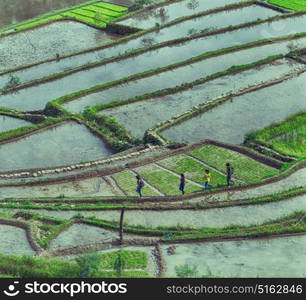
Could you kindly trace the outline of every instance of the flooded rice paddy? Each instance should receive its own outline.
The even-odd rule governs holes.
[[[55,58],[58,53],[61,56],[86,49],[87,48],[102,45],[117,38],[117,36],[109,34],[103,31],[92,28],[79,22],[67,21],[60,21],[54,23],[48,24],[41,27],[25,31],[4,37],[0,39],[2,47],[10,50],[1,53],[0,60],[0,71],[4,71],[10,69],[20,66],[32,64],[44,60]]]
[[[192,15],[200,12],[235,3],[241,2],[244,0],[218,0],[214,1],[204,0],[183,0],[156,8],[149,9],[146,11],[137,14],[130,18],[128,18],[122,21],[118,22],[120,24],[143,29],[147,29],[156,26],[157,24],[162,25],[180,17]]]
[[[142,138],[146,130],[150,129],[160,122],[166,121],[179,114],[181,114],[195,106],[213,99],[247,88],[251,85],[255,85],[281,77],[290,72],[305,66],[284,60],[280,60],[276,62],[229,76],[225,76],[194,87],[185,91],[161,97],[155,97],[147,100],[134,103],[103,111],[100,113],[115,118],[129,130],[135,136]],[[190,66],[175,70],[175,74],[172,70],[172,76],[177,82],[180,78],[182,83],[188,78],[193,79],[192,74],[199,77],[204,74],[209,72],[221,70],[236,64],[242,64],[257,60],[259,55],[266,54],[270,51],[281,51],[282,46],[278,47],[270,46],[262,46],[262,53],[258,48],[245,50],[240,52],[232,53],[206,60]],[[64,106],[67,107],[77,105],[79,101],[74,101]],[[180,132],[182,135],[181,140],[188,136],[188,132],[184,133]],[[171,76],[171,74],[159,74],[161,80],[165,75]],[[103,92],[101,92],[100,100],[102,103]],[[158,80],[160,78],[152,78],[153,82]],[[168,137],[168,131],[166,131],[164,136]],[[200,130],[198,127],[189,130]],[[164,80],[165,85],[169,82]],[[131,85],[136,84],[131,81]],[[108,95],[106,90],[106,100]],[[154,85],[150,88],[154,89]],[[211,125],[216,127],[216,124]],[[170,86],[176,86],[175,84]]]
[[[71,122],[69,122],[53,128],[41,131],[37,133],[10,143],[0,145],[0,155],[3,160],[0,167],[0,171],[34,168],[52,167],[88,161],[89,160],[95,160],[104,156],[108,156],[112,153],[106,146],[103,141],[94,135],[83,125]]]
[[[29,122],[25,121],[21,119],[0,115],[0,132],[8,131],[14,129],[25,126],[29,125],[33,125]]]
[[[116,196],[111,186],[102,178],[95,177],[79,181],[71,181],[63,183],[41,185],[33,186],[11,187],[4,187],[0,188],[0,199],[8,198],[12,197],[21,198],[26,196],[37,197],[82,197],[105,196]]]
[[[269,18],[274,16],[279,15],[279,12],[259,6],[253,5],[237,9],[228,10],[195,18],[188,20],[154,31],[150,34],[146,34],[142,39],[143,45],[150,45],[183,37],[190,36],[194,34],[204,32],[208,32],[229,26],[233,26],[241,24],[255,21],[261,19],[261,20]]]
[[[40,109],[49,101],[61,96],[94,86],[95,85],[109,82],[138,73],[179,62],[205,52],[231,46],[242,44],[262,38],[262,30],[259,26],[267,27],[267,23],[249,28],[241,29],[236,31],[214,36],[193,40],[177,46],[169,46],[156,50],[147,52],[136,56],[111,63],[82,72],[78,72],[57,80],[29,88],[20,90],[17,94],[9,94],[1,96],[0,105],[25,110],[30,106],[34,109]],[[291,27],[299,26],[302,27],[306,24],[306,15],[294,18],[295,22],[291,19],[281,20],[286,23],[289,31]],[[278,37],[288,31],[286,30],[276,32]],[[296,42],[296,48],[303,47]],[[276,48],[274,53],[280,54]],[[40,99],[36,102],[32,99]],[[271,21],[270,26],[275,23]],[[289,45],[295,44],[292,41]],[[288,47],[286,52],[290,52]]]
[[[303,87],[306,77],[306,73],[276,85],[269,87],[237,97],[197,117],[191,119],[179,125],[170,128],[164,131],[163,135],[172,140],[191,143],[205,139],[212,139],[224,142],[239,144],[243,142],[246,134],[254,130],[263,128],[274,122],[278,122],[283,120],[290,115],[306,108],[306,102],[301,100],[306,98],[306,93]]]
[[[181,31],[177,31],[177,24],[172,26],[128,40],[113,46],[79,55],[61,59],[58,61],[44,63],[40,65],[13,73],[17,76],[24,82],[48,76],[54,73],[59,73],[63,71],[90,63],[99,61],[125,53],[134,49],[146,47],[161,42],[166,41],[170,31],[173,39],[181,37]],[[297,28],[290,19],[285,19],[268,23],[260,24],[255,26],[204,38],[205,42],[200,46],[197,42],[204,40],[202,38],[187,42],[188,50],[183,49],[179,56],[183,60],[190,51],[194,52],[193,56],[198,55],[204,52],[237,45],[261,39],[267,38],[267,32],[273,36],[280,36],[295,33]],[[189,25],[190,20],[180,24],[184,27],[186,31],[191,32],[194,28]],[[294,18],[298,22],[304,25],[305,16]],[[176,47],[171,47],[171,52],[178,51],[176,48],[187,47],[183,44]],[[231,16],[227,15],[223,23],[226,24],[226,19]],[[166,60],[164,65],[168,64]],[[219,27],[222,27],[221,22]],[[238,22],[236,20],[232,22]]]
[[[118,237],[118,233],[100,228],[83,224],[75,224],[63,232],[53,240],[50,245],[52,247],[58,247],[65,248],[91,244],[104,242],[109,241],[113,239]]]
[[[26,233],[25,230],[14,226],[4,225],[0,225],[0,253],[2,254],[13,255],[35,255],[35,252],[31,247],[27,239]]]
[[[125,211],[124,221],[126,225],[143,226],[147,228],[170,227],[176,226],[181,227],[196,228],[198,229],[206,227],[210,227],[221,228],[233,225],[249,226],[250,225],[259,225],[269,221],[284,217],[300,210],[306,210],[306,195],[302,195],[286,200],[278,201],[256,205],[237,206],[222,208],[215,208],[207,210],[180,210],[160,211],[138,210],[129,210]],[[65,219],[69,219],[79,213],[86,217],[94,217],[105,220],[119,222],[120,216],[120,210],[90,211],[75,211],[71,210],[63,211],[50,211],[43,209],[30,210],[31,211],[43,215]],[[19,211],[16,209],[9,209],[9,211]]]
[[[259,60],[278,51],[286,51],[286,46],[288,42],[277,43],[277,50],[273,46],[269,45],[254,49],[244,50],[236,54],[231,53],[199,62],[160,73],[152,76],[130,81],[124,84],[114,86],[99,92],[89,94],[69,102],[64,103],[63,107],[72,112],[79,113],[83,111],[88,106],[93,106],[101,104],[106,104],[115,100],[122,100],[160,90],[177,86],[187,82],[191,82],[209,76],[215,72],[222,71],[234,65],[245,64]],[[280,61],[278,66],[271,67],[271,72],[275,72],[275,77],[289,71],[304,66],[293,62],[288,63]],[[270,68],[262,70],[259,68],[243,73],[248,75],[256,72],[258,79],[253,83],[266,80],[270,73]],[[233,86],[240,86],[240,81],[248,81],[250,85],[253,82],[241,75],[241,80],[237,81],[235,80],[231,81],[229,77],[223,77],[225,82],[229,81]],[[220,92],[217,95],[228,92],[229,90],[226,83],[216,83],[219,87]],[[196,90],[201,90],[201,86],[197,86],[188,93],[191,95],[196,94]],[[211,87],[203,91],[210,93],[212,84],[213,86],[215,81],[205,85]],[[115,114],[120,108],[118,108],[105,113]],[[128,107],[126,106],[121,108],[123,110]],[[171,98],[176,98],[177,94]],[[214,97],[215,93],[210,96]],[[260,49],[263,51],[258,51]]]
[[[306,235],[300,236],[283,237],[270,239],[260,239],[237,241],[232,241],[189,244],[177,244],[173,255],[168,254],[167,249],[174,245],[165,245],[161,246],[166,265],[166,276],[171,277],[175,276],[175,266],[186,264],[196,266],[200,276],[209,275],[215,277],[262,277],[305,277],[305,255]]]

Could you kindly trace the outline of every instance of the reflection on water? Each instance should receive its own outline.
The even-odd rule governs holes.
[[[0,27],[1,27],[13,24],[29,19],[41,14],[46,13],[55,9],[59,9],[75,5],[86,1],[88,0],[0,0]]]

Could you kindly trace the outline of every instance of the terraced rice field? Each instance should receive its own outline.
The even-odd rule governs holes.
[[[0,277],[70,277],[74,278],[157,277],[221,277],[304,277],[304,252],[306,221],[305,121],[306,19],[303,1],[274,1],[204,0],[156,1],[140,10],[130,1],[103,1],[93,0],[43,15],[0,29],[1,46],[4,50],[0,58]],[[209,189],[204,188],[206,169],[212,176]],[[136,175],[143,179],[142,197],[138,193]],[[179,188],[181,173],[185,176],[184,194]],[[227,163],[233,167],[229,185]]]

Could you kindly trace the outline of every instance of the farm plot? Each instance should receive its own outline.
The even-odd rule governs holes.
[[[216,36],[197,39],[175,46],[167,46],[157,50],[153,50],[133,57],[124,59],[85,71],[81,71],[59,79],[26,89],[20,90],[18,94],[10,94],[2,95],[0,105],[12,108],[24,109],[32,99],[32,109],[41,109],[43,105],[49,101],[59,97],[85,89],[89,88],[98,84],[101,84],[139,73],[177,63],[203,53],[207,51],[220,49],[225,46],[228,47],[233,45],[244,44],[251,41],[256,41],[262,37],[262,28],[266,28],[267,24],[263,24],[253,27],[230,32]],[[306,24],[306,15],[294,18],[295,22],[290,19],[282,20],[282,24],[286,24],[286,30],[276,32],[280,36],[288,32],[291,27],[299,26],[302,27]],[[279,21],[268,23],[268,26],[271,26]],[[41,99],[34,103],[33,99]]]
[[[302,195],[285,200],[267,203],[263,203],[259,205],[251,205],[237,206],[222,208],[212,208],[207,210],[195,209],[186,210],[182,209],[174,210],[126,210],[124,214],[124,224],[127,226],[140,226],[151,229],[165,228],[169,228],[205,229],[206,227],[213,228],[222,228],[237,225],[244,226],[259,225],[274,220],[285,217],[298,211],[306,210],[306,196]],[[101,220],[109,221],[119,223],[120,217],[120,210],[102,210],[104,211],[75,210],[55,211],[39,209],[33,210],[26,210],[40,215],[59,218],[67,220],[80,213],[83,217],[94,217]],[[19,209],[10,209],[7,211],[17,211]]]
[[[0,147],[0,155],[4,162],[0,165],[0,170],[3,171],[32,168],[53,167],[67,164],[71,164],[83,161],[94,160],[111,154],[111,152],[106,146],[102,140],[92,134],[84,125],[80,125],[72,122],[68,122],[49,130],[45,130],[40,132],[18,140],[19,141],[3,144]]]
[[[60,16],[73,18],[80,21],[87,23],[96,27],[104,28],[109,23],[124,15],[122,14],[127,11],[127,8],[115,5],[108,3],[98,2],[91,5],[82,6],[81,8],[72,9],[64,13]]]
[[[0,199],[9,198],[13,197],[20,198],[24,197],[26,195],[33,197],[81,197],[104,196],[115,196],[116,194],[111,187],[106,181],[101,178],[90,178],[85,180],[77,181],[73,181],[65,183],[61,183],[32,186],[12,187],[4,187],[0,188]]]
[[[104,229],[83,224],[73,224],[70,228],[63,232],[50,242],[50,247],[58,247],[65,248],[79,246],[89,244],[99,243],[111,240],[117,238],[118,236],[117,232],[109,231]]]
[[[178,125],[165,130],[163,133],[167,138],[178,141],[192,143],[207,138],[226,142],[239,144],[243,142],[247,134],[252,131],[263,128],[274,122],[278,122],[295,113],[306,108],[306,102],[300,100],[305,98],[305,91],[302,87],[303,81],[305,83],[306,73],[305,73],[273,86],[268,87],[233,98],[229,101],[203,114]]]
[[[6,116],[2,115],[0,115],[0,132],[8,131],[14,129],[24,126],[31,125],[31,123],[20,119]]]
[[[117,119],[122,124],[134,135],[139,138],[143,138],[145,131],[157,125],[187,111],[193,107],[211,100],[249,87],[250,86],[279,78],[289,73],[305,66],[281,60],[274,64],[262,66],[229,76],[224,76],[193,87],[182,92],[172,93],[174,94],[158,97],[150,97],[146,100],[116,107],[101,111],[101,114]],[[259,60],[261,55],[267,55],[275,53],[274,51],[281,51],[282,47],[286,48],[285,44],[278,44],[278,47],[271,45],[254,48],[211,58],[198,63],[171,71],[152,77],[153,84],[146,91],[154,90],[154,82],[167,77],[169,80],[163,80],[162,86],[164,87],[174,80],[179,84],[179,80],[183,83],[187,79],[196,79],[206,74],[209,76],[209,72],[215,72],[228,67]],[[100,99],[100,103],[109,102],[113,94],[109,95],[106,89],[104,99],[103,92],[99,93]],[[78,100],[67,103],[66,107],[78,107]],[[131,86],[138,85],[136,80],[135,84],[131,81],[130,85],[122,86],[122,90]],[[128,90],[121,98],[125,95],[131,95],[138,90]],[[86,100],[92,95],[88,95],[84,100],[80,99],[83,108]],[[93,95],[92,101],[98,101],[98,95]],[[139,84],[145,80],[139,80]],[[120,99],[119,95],[115,99]],[[108,91],[116,90],[115,88]],[[133,97],[128,100],[133,100]]]
[[[206,146],[190,151],[189,154],[204,161],[217,168],[223,170],[225,169],[225,165],[228,161],[234,168],[234,172],[237,177],[245,180],[249,183],[258,182],[265,178],[275,175],[279,172],[275,169],[263,164],[251,158],[234,151],[212,145],[206,145]]]
[[[226,179],[223,173],[219,172],[202,163],[187,156],[182,155],[178,155],[159,161],[158,160],[158,164],[167,168],[179,174],[184,173],[187,178],[199,183],[203,185],[204,179],[204,171],[209,168],[215,185],[223,185],[226,183]]]
[[[204,11],[231,4],[236,3],[242,2],[244,0],[229,0],[207,1],[194,1],[184,0],[173,3],[167,4],[157,8],[150,8],[135,14],[131,17],[127,18],[123,20],[118,20],[117,24],[145,29],[158,25],[162,25],[173,20],[181,17],[195,14]]]
[[[112,175],[112,177],[118,185],[119,186],[121,190],[123,190],[126,195],[131,196],[138,196],[138,194],[136,191],[136,185],[137,187],[135,176],[131,171],[121,171],[123,172],[116,173]],[[143,196],[156,196],[160,195],[160,193],[151,187],[146,184],[145,185],[142,191]]]
[[[49,277],[54,278],[64,277],[69,278],[89,277],[98,278],[125,278],[150,277],[148,265],[148,255],[146,251],[132,250],[120,250],[114,251],[110,251],[106,253],[94,253],[62,258],[48,258],[10,255],[6,256],[0,255],[0,266],[1,270],[7,277],[30,278],[40,277],[47,278]],[[88,270],[85,264],[89,261],[94,262],[94,266]]]
[[[285,237],[270,239],[256,239],[240,241],[213,242],[209,243],[162,245],[162,251],[167,270],[166,277],[172,277],[176,275],[175,266],[187,264],[191,266],[195,265],[200,276],[229,277],[303,277],[305,272],[304,268],[305,254],[304,249],[306,241],[306,236],[294,236],[290,237]],[[175,250],[173,255],[169,255],[167,249],[173,245]]]
[[[296,11],[302,11],[306,10],[306,1],[304,0],[268,0],[269,3],[285,8],[287,8]]]
[[[58,53],[61,56],[86,49],[89,47],[93,47],[105,44],[117,38],[116,36],[98,30],[77,22],[69,21],[62,21],[45,25],[41,27],[35,28],[12,35],[1,37],[1,44],[4,49],[10,49],[10,51],[6,51],[2,53],[0,61],[0,72],[16,67],[39,62],[45,60],[55,58]]]
[[[166,41],[174,40],[175,39],[193,35],[197,33],[206,33],[223,28],[256,21],[260,18],[263,20],[278,15],[279,12],[255,5],[251,5],[249,6],[221,11],[190,19],[175,24],[147,34],[140,40],[144,46],[148,46]]]
[[[2,254],[29,255],[35,255],[35,252],[31,247],[27,239],[27,237],[24,229],[19,228],[14,226],[4,225],[0,225],[0,253]]]
[[[275,53],[275,46],[268,45],[255,49],[249,49],[234,53],[225,54],[216,58],[212,58],[202,61],[147,77],[129,81],[123,84],[113,86],[94,93],[83,96],[62,104],[64,108],[75,113],[81,113],[88,106],[98,106],[98,111],[113,101],[121,101],[151,93],[168,88],[173,88],[185,83],[187,78],[190,83],[210,75],[215,72],[222,71],[233,66],[253,63]],[[180,105],[184,105],[182,99],[190,99],[187,110],[194,105],[198,105],[203,98],[212,98],[247,87],[249,85],[271,80],[290,72],[304,67],[304,65],[285,60],[277,60],[277,61],[267,64],[230,76],[224,76],[219,79],[212,80],[205,84],[196,86],[181,93],[175,93],[170,96],[164,97],[155,97],[153,102],[159,100],[172,98],[171,103],[174,103],[177,97]],[[105,115],[116,116],[121,110],[122,114],[129,106],[122,107],[104,111]],[[277,50],[281,51],[286,49],[286,42],[277,44]],[[134,118],[125,118],[124,124],[132,122]],[[129,104],[132,106],[131,113],[137,109],[137,104]],[[146,101],[147,106],[153,105],[152,101]],[[167,105],[159,111],[166,111]],[[176,105],[171,106],[172,111]],[[165,100],[169,106],[171,104]],[[145,114],[147,118],[150,115]],[[150,108],[151,113],[153,108]],[[153,126],[153,124],[146,129]]]
[[[181,194],[179,189],[180,177],[179,175],[159,167],[157,165],[151,164],[152,165],[147,165],[143,167],[136,168],[135,171],[143,177],[150,184],[156,188],[161,192],[166,195],[176,195]],[[186,181],[185,193],[191,193],[203,190],[203,187],[199,184],[194,183],[196,182],[190,182]]]
[[[48,76],[52,74],[61,72],[84,65],[122,54],[135,49],[142,48],[155,44],[187,36],[191,34],[195,29],[195,22],[203,23],[202,17],[190,20],[183,20],[179,23],[164,28],[156,29],[155,31],[141,34],[140,36],[132,37],[126,41],[124,40],[120,43],[116,43],[116,45],[101,49],[94,50],[70,57],[62,58],[58,61],[43,63],[36,66],[13,72],[10,74],[19,77],[22,83]],[[246,11],[237,15],[237,10],[228,10],[226,13],[226,18],[221,18],[218,26],[213,28],[215,29],[225,27],[229,19],[232,24],[239,24],[243,23],[248,10],[259,9],[253,6],[245,7]],[[259,15],[265,15],[270,16],[271,12],[270,10],[266,10]],[[7,76],[0,76],[0,82],[6,82],[1,77],[7,78]],[[196,25],[202,29],[203,25]],[[177,27],[181,27],[178,32]],[[218,14],[224,14],[225,12],[221,13]]]
[[[285,133],[285,134],[279,136],[272,139],[272,144],[275,149],[281,149],[281,152],[286,153],[289,155],[293,154],[298,157],[305,157],[306,155],[306,123],[302,125]]]
[[[292,116],[281,122],[272,124],[272,125],[267,127],[262,130],[256,131],[251,133],[248,137],[249,140],[261,143],[270,147],[275,150],[286,155],[298,157],[306,157],[306,114],[304,110]]]

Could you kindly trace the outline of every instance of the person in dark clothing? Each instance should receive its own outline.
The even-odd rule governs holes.
[[[184,192],[185,186],[185,175],[183,174],[181,174],[180,180],[180,184],[179,189],[182,193],[184,196],[185,190]]]
[[[233,167],[230,163],[226,163],[226,169],[227,179],[227,183],[228,187],[230,185],[232,181],[231,179],[234,172],[234,168]]]
[[[142,189],[144,185],[144,183],[142,179],[139,175],[136,176],[137,182],[137,187],[136,191],[139,195],[140,199],[142,196]]]

